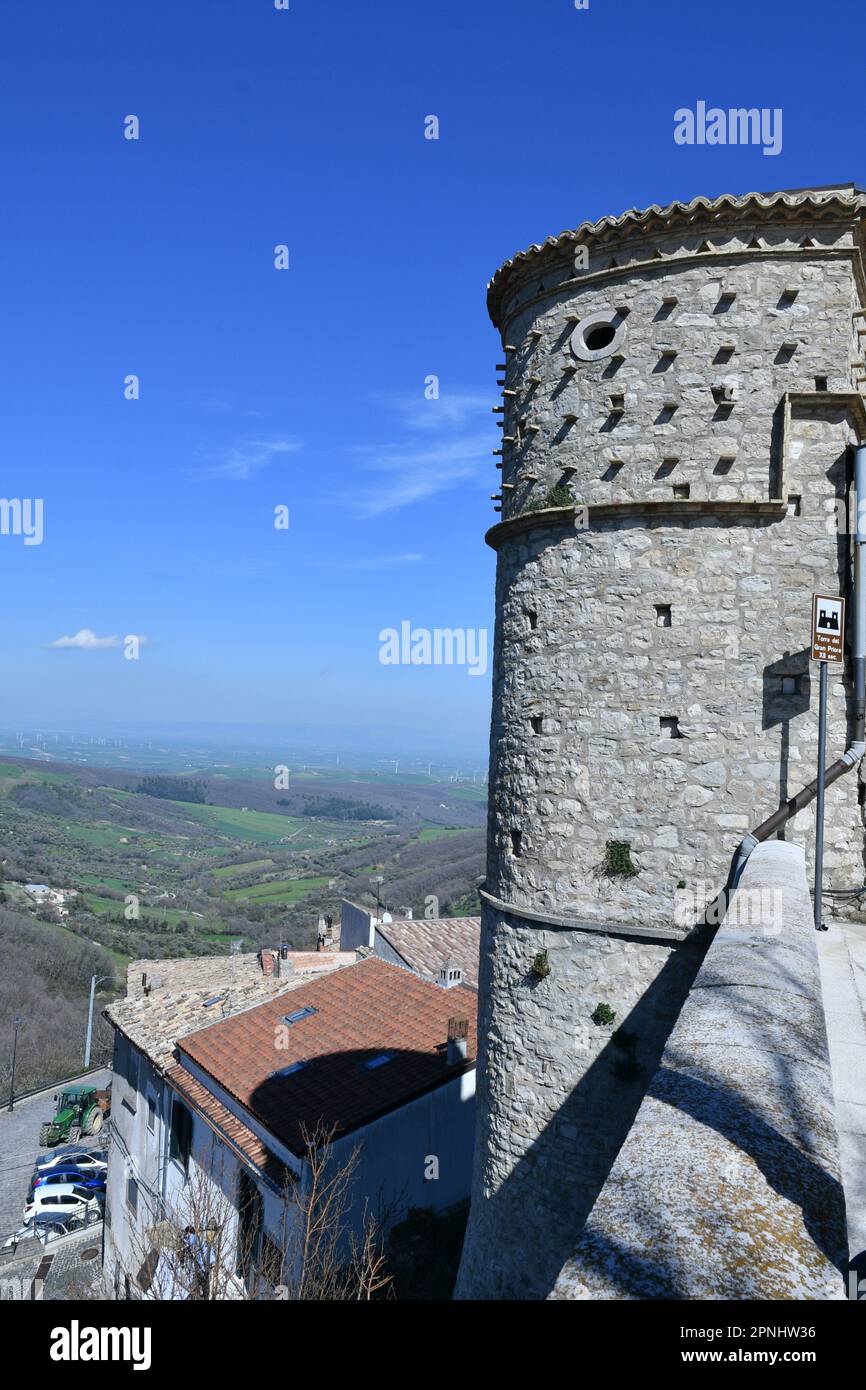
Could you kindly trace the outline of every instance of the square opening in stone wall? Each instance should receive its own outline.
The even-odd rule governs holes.
[[[670,627],[672,624],[672,612],[671,605],[667,604],[655,604],[656,621],[656,625],[660,627]]]
[[[607,481],[613,481],[618,475],[625,464],[622,460],[615,459],[610,460],[602,476],[602,480]]]
[[[790,516],[801,516],[801,508],[802,500],[800,495],[789,495],[787,499],[787,514]]]
[[[672,490],[674,498],[682,500],[687,500],[690,496],[690,485],[686,483],[673,484]]]
[[[725,475],[729,473],[735,461],[735,456],[728,455],[720,456],[714,467],[714,474],[719,475]]]
[[[543,731],[543,715],[533,715],[531,718],[531,725],[534,734],[540,735]]]
[[[526,610],[525,617],[526,615],[529,630],[534,632],[537,628],[537,612],[533,610]]]
[[[680,739],[684,737],[679,727],[678,717],[674,716],[664,716],[660,718],[660,733],[662,737],[674,739]]]
[[[735,345],[727,343],[720,345],[713,359],[713,363],[717,365],[723,365],[729,363],[733,357],[736,350]]]
[[[678,353],[672,349],[666,349],[661,351],[659,358],[652,370],[654,374],[664,373],[670,370],[676,360]]]
[[[510,845],[512,857],[517,858],[521,856],[522,844],[522,831],[512,828],[510,831]]]
[[[719,299],[713,310],[714,314],[719,315],[728,313],[731,309],[736,299],[736,293],[732,291],[723,291],[720,295]]]
[[[828,378],[825,376],[815,376],[815,391],[824,393],[828,391]]]

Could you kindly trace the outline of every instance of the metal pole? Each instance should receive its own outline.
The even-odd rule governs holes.
[[[21,1021],[17,1016],[14,1020],[13,1049],[11,1067],[10,1096],[8,1106],[8,1112],[13,1112],[14,1104],[14,1092],[18,1029]]]
[[[828,662],[822,660],[820,667],[818,758],[816,817],[814,917],[816,930],[825,930],[822,919],[822,879],[823,857],[826,739],[828,672]]]
[[[89,1066],[91,1053],[93,1012],[97,975],[95,973],[91,979],[85,1049],[84,1064],[85,1071]]]

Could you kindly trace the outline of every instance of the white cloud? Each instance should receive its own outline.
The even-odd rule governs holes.
[[[72,636],[63,636],[46,644],[49,649],[101,650],[119,648],[130,636],[136,636],[139,645],[147,645],[148,639],[145,635],[125,634],[123,638],[116,635],[100,637],[89,628],[82,628]]]
[[[246,480],[271,463],[275,458],[295,452],[301,447],[300,442],[288,439],[253,439],[225,446],[210,457],[203,467],[195,472],[195,477],[234,480]]]
[[[491,409],[491,397],[465,393],[445,393],[437,400],[403,396],[392,400],[389,406],[402,417],[404,439],[400,444],[360,450],[366,457],[365,469],[371,476],[362,491],[352,493],[348,499],[362,515],[368,518],[427,499],[464,482],[481,481],[489,471],[490,452],[495,435],[485,420]]]

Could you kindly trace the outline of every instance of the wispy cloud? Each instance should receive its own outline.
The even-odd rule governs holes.
[[[427,499],[462,483],[482,479],[488,467],[493,433],[489,426],[481,427],[486,414],[489,418],[491,397],[464,392],[441,395],[438,400],[427,400],[420,396],[394,398],[387,404],[400,418],[401,441],[384,446],[366,446],[360,450],[366,460],[364,467],[370,477],[362,491],[354,491],[347,498],[364,517],[371,517]]]
[[[62,636],[46,644],[48,649],[62,649],[93,650],[116,649],[131,637],[136,636],[139,645],[147,645],[148,639],[145,635],[131,634],[126,634],[122,637],[115,635],[100,637],[89,628],[83,628],[71,636]]]
[[[237,442],[213,451],[207,451],[208,455],[201,467],[194,470],[194,476],[201,478],[236,480],[247,480],[272,463],[276,458],[296,452],[301,446],[299,441],[282,438],[272,439],[254,439]]]
[[[424,561],[426,557],[419,553],[406,553],[402,554],[381,554],[342,559],[330,559],[311,561],[313,567],[342,570],[363,571],[385,569]]]

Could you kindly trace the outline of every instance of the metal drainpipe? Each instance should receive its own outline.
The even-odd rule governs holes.
[[[866,751],[866,445],[857,445],[854,454],[855,486],[857,504],[855,530],[853,592],[853,668],[855,701],[854,722],[854,740],[841,756],[825,771],[824,786],[829,786],[858,764]],[[746,836],[739,845],[733,860],[727,886],[728,894],[735,889],[749,856],[757,845],[771,836],[814,799],[819,788],[816,778]]]

